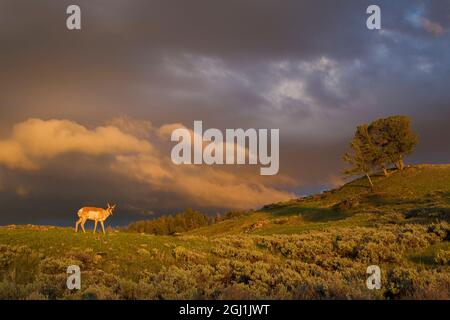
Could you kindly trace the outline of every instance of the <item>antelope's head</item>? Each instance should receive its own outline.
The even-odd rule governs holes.
[[[116,206],[115,204],[111,206],[108,202],[107,206],[108,206],[106,210],[109,214],[110,215],[112,215],[114,210],[115,210]]]

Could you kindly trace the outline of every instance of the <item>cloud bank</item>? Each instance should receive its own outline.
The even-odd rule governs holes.
[[[149,195],[155,190],[171,193],[187,199],[199,207],[225,207],[234,209],[253,208],[269,202],[275,202],[295,197],[292,193],[281,191],[262,182],[262,178],[247,174],[238,174],[215,167],[182,165],[176,166],[157,146],[162,143],[171,144],[167,138],[168,132],[180,126],[179,124],[168,124],[155,128],[148,122],[136,121],[129,118],[117,118],[110,121],[110,125],[96,127],[91,129],[70,120],[55,120],[29,119],[23,122],[15,124],[9,137],[0,140],[0,165],[16,170],[37,171],[44,168],[51,161],[68,154],[77,154],[95,158],[107,157],[111,174],[115,174],[147,185]],[[284,179],[278,178],[279,183]]]

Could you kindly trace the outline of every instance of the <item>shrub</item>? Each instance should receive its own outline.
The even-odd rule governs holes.
[[[442,265],[450,265],[450,251],[444,250],[439,250],[436,254],[434,260],[437,264]]]
[[[189,209],[174,216],[162,216],[155,219],[138,221],[130,224],[126,230],[135,232],[159,235],[173,235],[178,233],[187,231],[210,224],[211,220],[210,217],[202,213]]]

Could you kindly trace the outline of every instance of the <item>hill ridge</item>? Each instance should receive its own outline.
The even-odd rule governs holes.
[[[332,224],[353,225],[371,225],[383,222],[409,222],[418,223],[432,219],[439,220],[448,220],[450,213],[450,164],[421,164],[407,166],[403,171],[391,171],[389,176],[373,175],[374,186],[372,190],[365,178],[357,178],[340,187],[317,194],[266,205],[253,212],[234,219],[224,221],[187,232],[189,234],[214,236],[226,234],[249,233],[263,234],[282,233],[299,233],[310,229],[325,228]]]

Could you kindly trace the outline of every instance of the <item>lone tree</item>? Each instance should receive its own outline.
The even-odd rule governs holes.
[[[404,166],[404,156],[410,154],[414,149],[418,142],[418,136],[412,131],[411,120],[406,116],[393,116],[376,120],[369,125],[365,124],[358,126],[355,135],[350,144],[351,152],[344,155],[342,159],[353,166],[344,172],[345,174],[354,175],[364,174],[368,179],[372,188],[373,183],[370,177],[371,173],[377,170],[382,170],[387,177],[388,173],[387,168],[392,164],[399,170],[403,170]]]
[[[376,167],[376,150],[371,142],[371,138],[368,131],[368,124],[364,124],[359,126],[358,125],[355,135],[350,144],[351,152],[343,154],[343,160],[351,164],[352,167],[344,171],[345,174],[350,175],[359,175],[361,174],[366,176],[371,187],[373,187],[373,183],[370,175]]]
[[[387,118],[376,120],[369,127],[369,133],[378,150],[379,160],[385,168],[390,163],[394,164],[398,170],[404,170],[404,156],[412,153],[418,142],[418,137],[412,130],[411,121],[409,117],[405,116],[392,116]]]

